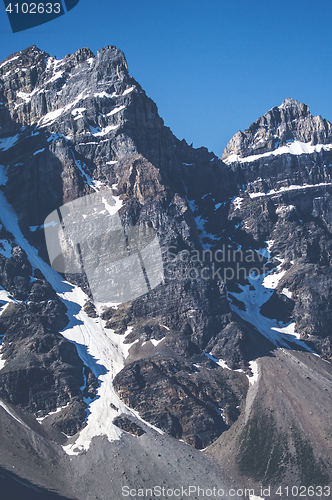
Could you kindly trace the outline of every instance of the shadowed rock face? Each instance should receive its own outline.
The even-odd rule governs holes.
[[[247,388],[247,382],[245,377],[239,379],[225,376],[209,362],[198,366],[167,359],[159,359],[131,363],[120,373],[114,378],[114,386],[125,403],[137,410],[144,419],[159,428],[197,448],[204,448],[209,444],[235,421],[239,413],[237,409],[242,402]],[[215,401],[219,403],[223,419],[216,412]]]
[[[5,340],[2,344],[1,357],[6,362],[0,373],[0,398],[31,412],[39,418],[66,406],[66,411],[54,418],[53,426],[70,436],[81,429],[86,418],[86,405],[83,400],[81,387],[86,385],[84,395],[93,399],[96,395],[97,380],[84,365],[77,353],[76,347],[65,339],[59,332],[66,327],[68,320],[66,308],[39,270],[33,271],[25,253],[20,247],[16,246],[12,249],[12,258],[6,258],[0,255],[0,285],[9,291],[14,301],[0,312],[0,335],[5,336]],[[87,382],[85,385],[83,375],[84,370]]]

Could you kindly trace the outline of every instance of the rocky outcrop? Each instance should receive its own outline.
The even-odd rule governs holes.
[[[126,432],[136,436],[141,436],[146,433],[145,432],[141,427],[124,415],[120,415],[113,420],[113,423],[118,427]]]
[[[242,158],[249,156],[273,151],[279,147],[283,146],[292,141],[299,141],[304,143],[319,144],[330,144],[332,141],[332,124],[320,116],[312,116],[307,105],[290,98],[288,98],[278,107],[274,107],[252,124],[243,132],[240,131],[234,135],[227,145],[221,158],[225,160],[231,155],[237,155]]]
[[[167,359],[151,359],[131,363],[114,378],[114,386],[123,401],[129,406],[137,410],[142,418],[157,427],[197,448],[204,448],[212,442],[237,419],[247,388],[247,381],[245,375],[241,377],[234,373],[224,374],[222,369],[210,361],[205,361],[199,365]]]

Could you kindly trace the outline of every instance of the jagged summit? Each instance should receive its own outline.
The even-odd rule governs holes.
[[[232,155],[236,155],[241,158],[245,157],[270,152],[290,142],[297,141],[314,145],[319,144],[330,144],[332,141],[332,126],[330,122],[322,118],[320,115],[316,116],[311,115],[308,105],[291,98],[286,98],[279,107],[274,107],[252,124],[243,132],[240,131],[234,135],[227,145],[221,158],[225,160]]]
[[[21,51],[16,52],[8,56],[2,61],[1,66],[6,62],[8,62],[15,59],[19,59],[21,60],[28,56],[37,56],[40,54],[44,55],[49,56],[46,52],[42,50],[34,44]]]
[[[292,108],[296,108],[302,105],[304,105],[303,104],[296,100],[292,98],[286,98],[279,107],[279,109]],[[304,104],[308,111],[310,109]]]

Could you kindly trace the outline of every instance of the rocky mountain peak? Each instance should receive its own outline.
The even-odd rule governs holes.
[[[308,114],[309,110],[308,106],[307,105],[296,100],[292,98],[286,98],[283,102],[279,107],[279,109],[285,109],[289,108],[300,109],[301,111],[305,109],[305,112],[302,114]]]
[[[240,131],[234,135],[227,145],[221,158],[225,160],[233,155],[237,155],[241,158],[264,153],[274,150],[285,145],[290,142],[298,141],[303,143],[320,144],[327,144],[332,142],[332,124],[320,116],[313,116],[309,111],[308,105],[291,98],[286,98],[279,107],[274,107],[256,121],[249,126],[244,132]]]
[[[101,98],[110,100],[110,96],[119,96],[129,87],[136,83],[130,78],[126,61],[124,54],[114,46],[108,46],[98,51],[97,56],[88,48],[82,48],[72,54],[67,54],[64,58],[59,60],[42,51],[34,45],[21,52],[11,55],[0,64],[0,106],[5,108],[6,112],[2,113],[0,125],[2,133],[9,135],[17,132],[20,127],[33,124],[42,125],[53,123],[60,115],[67,114],[71,115],[74,108],[86,109],[87,99],[92,104],[89,108],[95,108],[93,101]],[[89,130],[90,125],[95,128],[114,125],[105,121],[99,123],[97,118],[103,110],[99,109],[94,117],[82,112],[72,114],[72,124],[71,129]],[[79,126],[81,117],[84,122],[83,127]]]

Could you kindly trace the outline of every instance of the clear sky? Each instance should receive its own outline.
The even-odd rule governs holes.
[[[311,112],[332,121],[331,83],[332,79],[332,0],[278,0],[124,0],[80,0],[79,4],[69,13],[40,27],[12,34],[2,1],[0,5],[0,60],[33,44],[58,58],[86,46],[94,52],[106,45],[115,45],[125,52],[130,73],[156,103],[165,122],[179,139],[184,138],[196,147],[205,146],[220,157],[227,142],[239,129],[243,130],[272,107],[280,104],[287,96],[309,104]]]

